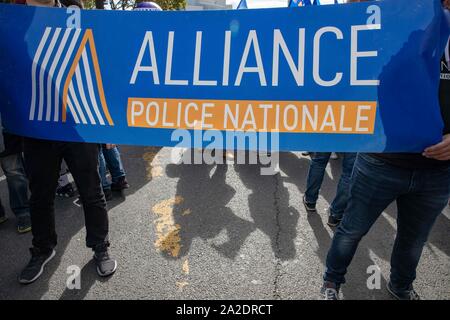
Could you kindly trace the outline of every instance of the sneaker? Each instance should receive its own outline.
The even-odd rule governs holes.
[[[75,190],[71,182],[66,185],[62,187],[60,186],[59,185],[56,191],[56,195],[61,197],[70,198],[74,196],[75,196]]]
[[[17,231],[22,234],[31,231],[31,219],[29,215],[27,214],[28,215],[20,216],[17,219]]]
[[[334,216],[330,214],[328,218],[328,221],[327,222],[328,226],[332,227],[336,227],[341,223],[342,219],[342,218],[339,219]]]
[[[112,192],[111,188],[107,188],[103,189],[103,192],[105,196],[105,200],[107,201],[111,201],[113,198]]]
[[[316,213],[316,204],[314,203],[315,204],[311,203],[308,203],[305,198],[305,196],[303,196],[303,203],[307,212],[310,213]]]
[[[387,289],[388,291],[395,299],[400,300],[420,300],[420,297],[411,285],[409,290],[399,290],[394,288],[390,280],[387,285]]]
[[[332,151],[330,158],[330,159],[335,160],[339,159],[339,157],[337,153],[333,152]]]
[[[321,289],[321,293],[324,300],[339,300],[339,286],[336,284],[335,283],[326,281]]]
[[[121,191],[130,187],[126,179],[126,177],[120,177],[117,182],[113,182],[111,186],[111,189],[114,191]]]
[[[95,262],[98,275],[101,277],[106,277],[111,275],[116,271],[117,267],[117,261],[111,258],[110,258],[107,247],[105,246],[101,246],[100,248],[95,250],[94,256],[93,258]]]
[[[30,248],[31,258],[28,264],[25,268],[21,273],[19,277],[19,282],[22,284],[29,284],[35,281],[40,277],[44,270],[45,265],[55,256],[55,250],[52,250],[46,253],[42,252],[37,248]]]

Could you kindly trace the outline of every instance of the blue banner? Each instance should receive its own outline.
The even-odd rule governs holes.
[[[260,139],[270,133],[280,150],[400,152],[419,152],[441,140],[443,126],[438,99],[439,63],[449,32],[448,11],[442,9],[440,0],[390,0],[352,4],[293,8],[216,11],[161,12],[131,12],[44,8],[0,4],[0,105],[3,123],[8,130],[21,135],[56,140],[163,146],[208,146],[213,140],[220,144],[231,136],[238,139],[254,135]],[[253,149],[265,147],[250,143],[244,148]],[[183,141],[186,133],[192,134],[195,138]]]

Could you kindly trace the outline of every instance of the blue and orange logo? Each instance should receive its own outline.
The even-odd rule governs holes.
[[[66,29],[47,27],[42,37],[34,57],[32,65],[32,93],[29,118],[30,120],[62,122],[67,122],[69,112],[75,124],[94,125],[114,125],[107,106],[93,33],[91,29],[82,30],[70,28]]]

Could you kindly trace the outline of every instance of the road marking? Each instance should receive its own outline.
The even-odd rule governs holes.
[[[160,165],[160,160],[158,155],[159,149],[157,149],[150,147],[151,148],[146,148],[147,152],[144,153],[142,157],[146,164],[147,179],[151,181],[153,177],[154,178],[163,176],[163,169]]]
[[[155,247],[159,250],[167,253],[174,257],[178,257],[180,252],[181,246],[180,229],[181,229],[180,225],[175,223],[173,216],[173,206],[181,204],[184,200],[180,195],[160,202],[152,208],[157,217],[154,222],[156,229],[156,236]]]
[[[4,181],[5,179],[6,181],[6,175],[5,177],[4,175],[0,177],[0,182]]]
[[[148,179],[149,178],[154,177],[152,178],[161,177],[163,176],[163,168],[160,166],[156,166],[158,167],[152,167],[150,171],[150,177],[148,175]]]
[[[188,285],[189,283],[185,281],[177,281],[176,284],[181,292],[184,288],[184,287]]]
[[[189,262],[187,258],[183,264],[182,269],[182,270],[185,275],[188,275],[189,273]]]

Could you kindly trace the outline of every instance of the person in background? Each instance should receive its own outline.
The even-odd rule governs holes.
[[[350,199],[342,221],[335,234],[327,256],[323,284],[321,291],[326,300],[338,300],[340,287],[345,281],[345,275],[361,240],[369,231],[382,212],[393,202],[397,202],[397,233],[391,257],[390,279],[387,285],[387,290],[397,300],[420,300],[419,296],[412,286],[416,276],[416,270],[424,247],[434,223],[448,202],[450,191],[450,95],[449,46],[448,44],[441,65],[440,88],[439,98],[444,125],[442,142],[425,149],[423,153],[408,153],[358,154],[350,186]],[[450,1],[446,0],[443,4],[450,10]]]
[[[108,201],[112,199],[112,191],[121,191],[130,187],[126,179],[126,174],[124,170],[119,151],[116,145],[112,144],[105,144],[100,146],[99,159],[99,173],[101,178],[103,190],[106,200]],[[108,170],[111,175],[112,182],[109,182],[106,170]]]
[[[157,3],[149,1],[144,1],[136,3],[135,8],[132,10],[137,11],[162,11],[162,9]]]
[[[11,134],[3,130],[3,132],[0,131],[0,165],[5,175],[9,193],[9,200],[11,209],[15,215],[17,220],[17,231],[20,233],[25,233],[31,231],[31,227],[30,212],[28,194],[28,181],[26,177],[22,152],[22,137]],[[4,222],[7,220],[4,208],[0,205],[0,223]]]
[[[24,284],[29,284],[35,281],[42,275],[45,266],[55,255],[55,248],[57,244],[57,235],[55,229],[55,217],[54,200],[62,161],[65,160],[77,186],[83,206],[86,230],[86,246],[94,251],[93,257],[98,275],[102,277],[111,276],[116,270],[118,262],[109,256],[109,224],[105,198],[102,190],[100,177],[98,171],[98,164],[99,148],[98,144],[88,143],[70,142],[43,140],[31,138],[24,138],[24,152],[31,193],[30,208],[33,236],[30,261],[19,276],[19,283]],[[53,0],[27,0],[27,5],[36,6],[54,7],[59,5]]]
[[[74,197],[76,193],[76,189],[71,181],[71,178],[73,181],[73,177],[72,177],[65,161],[63,161],[61,166],[59,179],[58,180],[58,186],[56,190],[56,195],[60,197],[69,198]]]
[[[332,153],[330,152],[316,152],[311,154],[311,160],[307,180],[307,185],[303,200],[304,205],[308,213],[316,213],[316,204],[326,169]],[[336,195],[329,209],[329,215],[327,224],[331,227],[336,227],[342,219],[344,211],[347,205],[349,194],[350,177],[352,172],[356,156],[356,153],[343,153],[342,168],[342,173],[337,188]]]
[[[339,157],[337,153],[336,152],[332,152],[330,158],[331,160],[335,160],[339,159]],[[305,151],[301,153],[303,157],[304,156],[310,156],[311,152]]]

